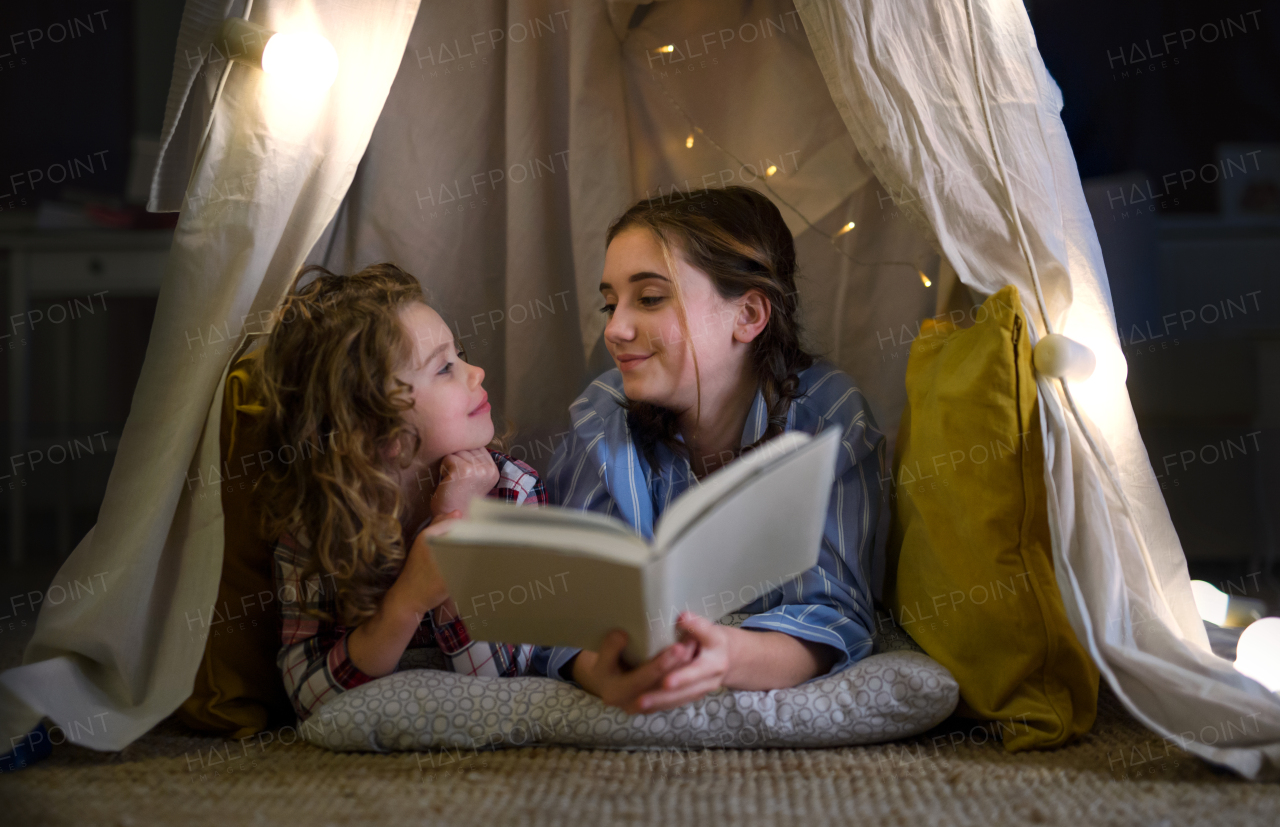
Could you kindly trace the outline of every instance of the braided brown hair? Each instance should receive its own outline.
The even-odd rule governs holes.
[[[606,234],[606,245],[624,230],[640,227],[653,232],[673,277],[675,272],[673,252],[678,252],[687,263],[708,275],[721,299],[734,300],[755,288],[769,300],[771,311],[765,329],[752,341],[751,362],[766,403],[768,424],[761,438],[746,451],[784,431],[788,412],[799,391],[799,373],[812,365],[816,358],[801,345],[796,284],[797,267],[794,240],[777,207],[767,197],[750,188],[736,186],[679,192],[640,201],[613,222]],[[628,425],[652,466],[656,465],[652,448],[659,443],[687,456],[687,447],[676,439],[677,419],[675,412],[649,403],[630,400],[621,404],[627,411]],[[688,323],[677,280],[673,279],[679,322],[688,341]]]

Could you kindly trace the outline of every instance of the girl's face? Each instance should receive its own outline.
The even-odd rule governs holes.
[[[412,357],[397,373],[398,378],[412,386],[413,407],[403,413],[407,423],[416,428],[422,440],[418,460],[431,467],[444,456],[460,451],[484,447],[493,439],[494,431],[487,394],[481,384],[485,374],[483,370],[464,361],[448,326],[436,311],[424,304],[416,302],[400,310],[399,318],[412,344]]]
[[[608,246],[600,288],[609,320],[604,331],[606,345],[621,372],[627,398],[653,404],[681,413],[695,407],[697,392],[692,347],[696,347],[704,390],[710,382],[737,377],[744,367],[750,341],[758,332],[752,324],[742,327],[744,299],[726,300],[718,294],[709,276],[687,263],[677,250],[672,250],[687,317],[688,335],[681,331],[678,311],[661,246],[652,231],[635,226],[619,233]]]

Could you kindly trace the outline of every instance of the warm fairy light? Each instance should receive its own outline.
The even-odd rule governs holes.
[[[1087,346],[1060,333],[1051,333],[1042,337],[1033,349],[1033,365],[1037,372],[1049,376],[1079,382],[1087,380],[1094,372],[1097,366],[1096,354]]]
[[[654,53],[670,53],[674,51],[674,45],[665,45],[654,49]]]
[[[931,286],[932,284],[931,280],[929,279],[923,271],[918,271],[919,276],[923,284],[926,288]]]
[[[1258,681],[1273,692],[1280,692],[1280,617],[1265,617],[1247,626],[1238,641],[1235,667],[1238,671]]]
[[[855,222],[850,221],[846,224],[837,232],[836,232],[834,237],[838,237],[841,236],[855,228]]]
[[[313,99],[327,91],[332,85],[339,71],[339,60],[335,48],[325,37],[314,31],[277,32],[242,18],[231,17],[224,20],[218,36],[226,49],[235,51],[229,56],[234,60],[259,69],[272,78],[272,85],[281,92],[280,98],[298,94]]]
[[[686,139],[685,144],[686,148],[692,148],[694,145],[694,135],[690,133]]]
[[[1228,614],[1229,596],[1207,582],[1200,580],[1192,580],[1190,584],[1194,602],[1202,619],[1218,626],[1224,626]]]
[[[766,177],[773,176],[777,171],[777,165],[770,165],[766,170]]]
[[[267,41],[262,57],[263,72],[281,79],[295,89],[322,92],[332,86],[338,72],[339,64],[337,53],[331,43],[321,35],[311,32],[276,33]]]

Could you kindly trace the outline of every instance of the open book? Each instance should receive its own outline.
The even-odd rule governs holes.
[[[741,608],[816,565],[840,441],[838,427],[815,436],[795,431],[784,433],[706,477],[674,501],[656,523],[651,544],[616,517],[566,508],[518,506],[485,498],[473,500],[468,517],[430,543],[451,594],[474,639],[597,649],[609,629],[622,628],[630,636],[624,658],[635,665],[675,641],[674,620],[686,609],[713,620]]]

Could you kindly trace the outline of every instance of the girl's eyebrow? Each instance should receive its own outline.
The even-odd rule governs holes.
[[[428,354],[422,365],[422,368],[432,363],[442,352],[451,347],[455,346],[455,342],[449,341],[439,345]]]
[[[664,281],[670,281],[664,276],[654,272],[646,271],[642,271],[631,275],[628,279],[628,283],[633,283],[647,279],[658,279]],[[598,289],[602,292],[613,289],[609,283],[602,281]]]

